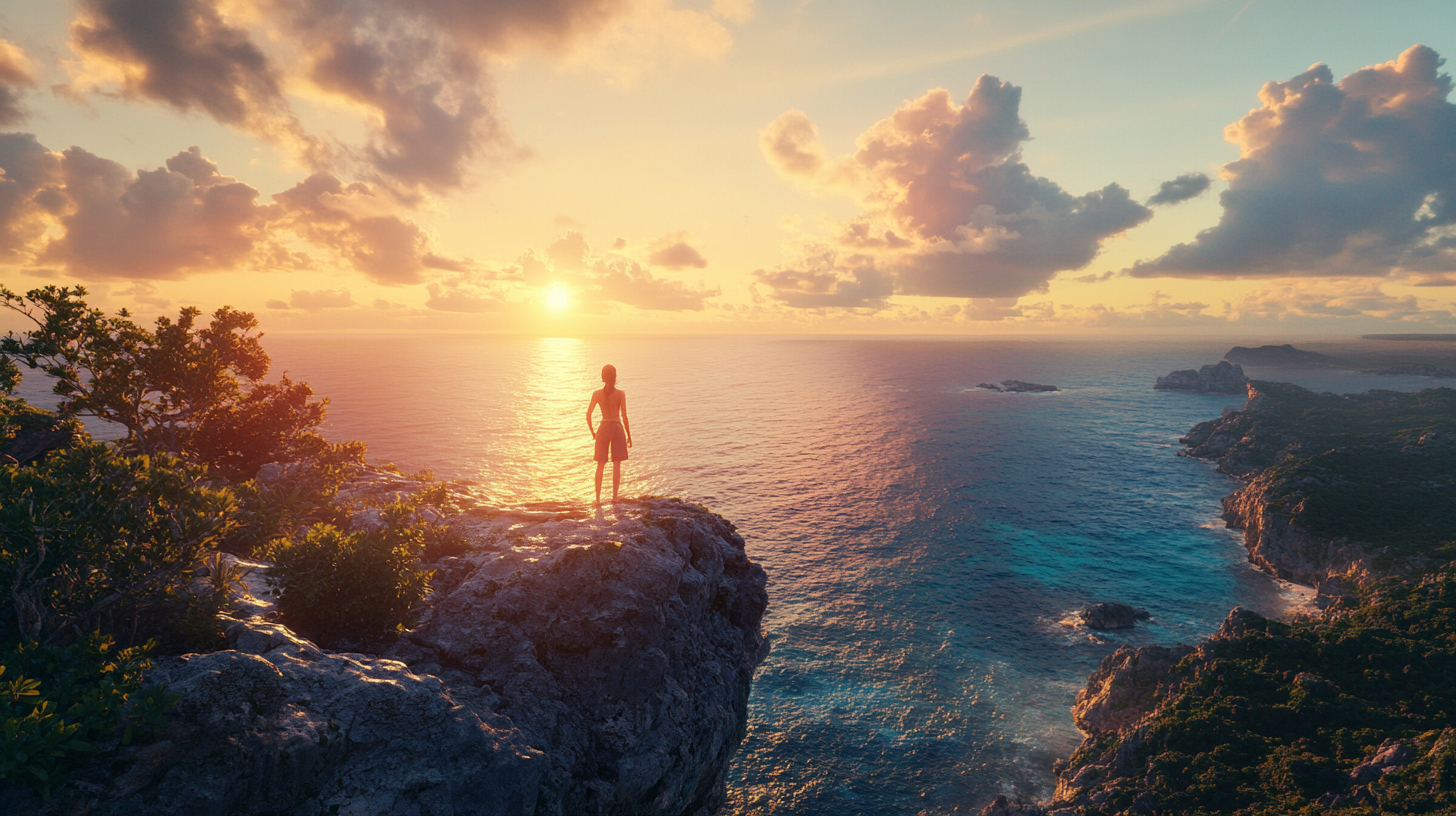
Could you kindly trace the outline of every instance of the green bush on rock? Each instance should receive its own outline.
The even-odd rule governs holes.
[[[423,525],[410,523],[408,506],[394,505],[384,509],[381,528],[348,533],[328,524],[314,525],[301,539],[278,539],[270,554],[275,565],[268,570],[267,581],[278,596],[278,608],[285,625],[322,644],[350,643],[381,637],[408,624],[411,612],[428,593],[430,573],[420,567],[418,557],[425,544]]]
[[[0,752],[0,780],[32,785],[44,798],[64,780],[65,771],[83,757],[98,752],[99,743],[117,739],[128,745],[136,733],[149,733],[162,727],[164,714],[178,699],[157,686],[142,688],[142,672],[149,664],[145,657],[155,644],[115,650],[112,638],[95,633],[68,646],[46,646],[31,642],[0,653],[0,722],[3,726],[3,748]]]

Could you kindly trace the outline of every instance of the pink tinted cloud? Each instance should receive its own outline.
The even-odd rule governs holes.
[[[1240,147],[1241,157],[1222,168],[1229,187],[1221,196],[1222,215],[1218,224],[1201,232],[1193,242],[1176,245],[1159,258],[1134,265],[1128,272],[1137,277],[1384,276],[1398,271],[1426,273],[1456,271],[1456,106],[1448,101],[1452,80],[1439,70],[1443,60],[1431,49],[1417,44],[1392,61],[1358,70],[1337,83],[1328,67],[1320,63],[1285,82],[1267,82],[1259,94],[1261,105],[1225,129],[1225,138]]]
[[[863,286],[842,270],[827,276],[822,252],[805,253],[803,269],[783,268],[757,277],[790,303],[837,301],[884,304],[886,285],[899,294],[956,297],[1005,298],[1043,290],[1057,272],[1081,268],[1096,256],[1104,240],[1146,221],[1153,213],[1116,184],[1075,197],[1048,179],[1034,175],[1021,159],[1020,146],[1031,134],[1019,115],[1021,89],[990,76],[980,77],[965,102],[958,105],[944,89],[935,89],[907,103],[860,135],[855,153],[832,158],[819,142],[816,129],[804,114],[791,110],[766,128],[759,144],[767,160],[783,174],[813,188],[838,191],[855,196],[865,208],[838,239],[842,245],[873,255],[874,280]]]

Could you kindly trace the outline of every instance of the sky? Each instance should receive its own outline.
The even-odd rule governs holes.
[[[85,285],[91,304],[143,318],[226,305],[256,313],[266,330],[575,333],[797,332],[955,334],[1179,332],[1277,337],[1456,331],[1456,114],[1445,57],[1456,53],[1456,3],[1234,0],[1039,3],[835,0],[95,0],[0,3],[0,283],[16,292],[47,285]]]

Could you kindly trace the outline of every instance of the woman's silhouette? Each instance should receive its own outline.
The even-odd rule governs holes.
[[[628,459],[628,449],[632,445],[625,393],[615,387],[617,372],[613,365],[608,364],[603,367],[601,376],[605,388],[593,392],[585,418],[595,440],[595,460],[597,464],[595,478],[596,505],[600,506],[603,475],[609,452],[613,466],[612,489],[612,502],[617,502],[621,473],[621,462]],[[599,428],[593,428],[593,412],[599,405],[602,410],[602,420]]]

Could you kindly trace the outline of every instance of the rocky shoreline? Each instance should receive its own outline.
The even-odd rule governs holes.
[[[1456,700],[1448,701],[1450,672],[1456,657],[1456,567],[1451,508],[1456,393],[1444,388],[1409,395],[1377,391],[1355,396],[1318,395],[1287,384],[1252,382],[1246,407],[1194,427],[1183,439],[1188,456],[1213,460],[1221,471],[1243,482],[1223,503],[1228,526],[1243,530],[1250,561],[1272,575],[1319,589],[1325,611],[1320,618],[1283,623],[1236,607],[1211,639],[1198,645],[1123,647],[1105,658],[1077,697],[1071,713],[1086,738],[1070,758],[1056,764],[1056,794],[1047,803],[996,800],[981,812],[995,816],[1111,816],[1118,814],[1418,813],[1456,810],[1456,786],[1446,769],[1456,766]],[[1366,511],[1361,499],[1390,515],[1360,529],[1350,521]],[[1425,491],[1418,512],[1399,506],[1400,497]]]
[[[748,697],[754,671],[768,651],[760,623],[767,604],[764,569],[748,559],[734,525],[705,509],[673,499],[650,498],[620,503],[603,516],[568,506],[511,510],[476,507],[441,521],[468,543],[462,552],[435,561],[435,586],[418,625],[375,653],[329,652],[278,624],[266,598],[238,608],[226,631],[226,650],[157,659],[147,678],[181,695],[160,738],[144,745],[113,746],[71,774],[72,783],[43,803],[28,787],[0,786],[0,797],[22,812],[54,814],[608,814],[713,814],[725,799],[725,771],[746,730]],[[340,495],[412,490],[409,480],[371,469]]]

